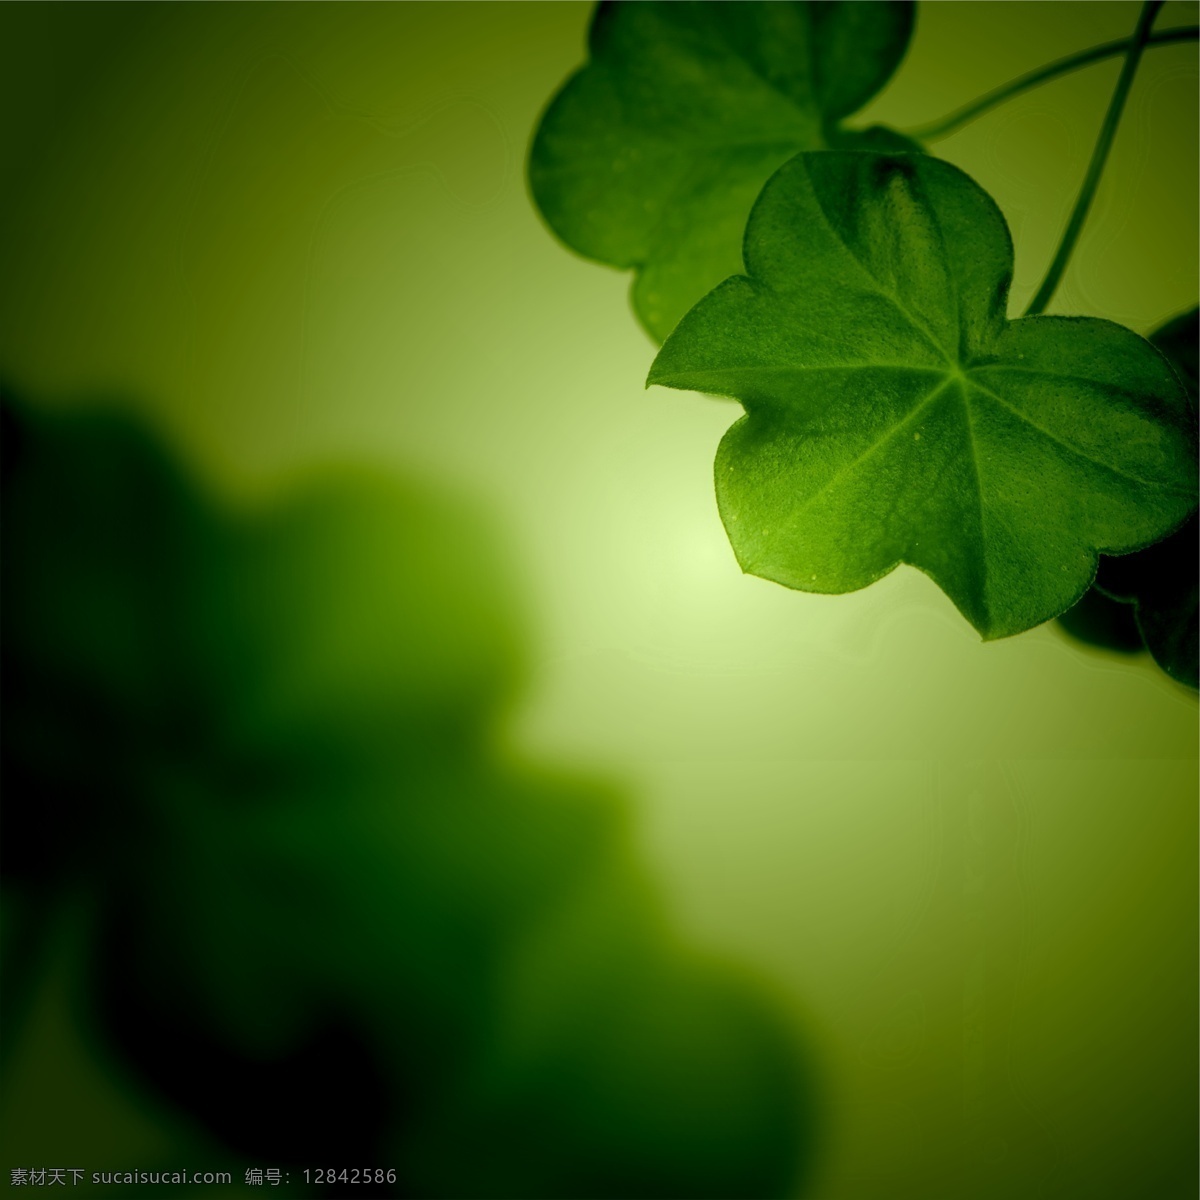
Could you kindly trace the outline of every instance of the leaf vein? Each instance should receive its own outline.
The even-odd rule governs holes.
[[[988,599],[988,569],[986,512],[984,503],[979,455],[970,404],[964,387],[962,391],[963,407],[970,449],[970,462],[975,481],[979,526],[979,540],[980,544],[979,565],[981,579],[979,596],[982,618],[986,622],[990,619]]]
[[[843,465],[814,492],[801,500],[789,513],[792,518],[804,513],[814,502],[827,493],[840,481],[889,443],[905,426],[928,409],[948,386],[954,382],[954,376],[944,376],[941,383],[923,396],[909,412],[887,430],[874,442],[850,462]]]
[[[857,265],[864,276],[874,284],[877,294],[889,302],[909,323],[913,330],[923,336],[932,347],[941,355],[948,365],[957,365],[957,357],[951,354],[919,317],[908,308],[899,295],[887,287],[868,267],[841,234],[829,216],[812,181],[807,161],[804,165],[804,171],[809,181],[810,192],[816,202],[816,207],[826,228],[843,248],[850,259]]]
[[[1019,420],[1074,456],[1118,477],[1167,494],[1184,496],[1192,494],[1185,490],[1165,486],[1156,481],[1145,479],[1096,458],[1040,425],[1030,417],[1009,403],[1000,395],[973,378],[969,381],[973,387],[989,397]]]

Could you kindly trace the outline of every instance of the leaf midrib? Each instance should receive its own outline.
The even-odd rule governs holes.
[[[808,162],[804,161],[803,168],[816,207],[826,228],[861,274],[873,284],[876,294],[891,304],[909,324],[913,331],[923,337],[941,356],[952,371],[958,370],[961,366],[958,354],[949,351],[917,315],[910,310],[898,293],[886,287],[855,252],[834,224],[822,203],[809,171]],[[961,319],[955,323],[961,325]]]
[[[878,452],[914,419],[929,409],[948,387],[961,380],[957,373],[942,373],[941,381],[916,402],[914,406],[898,421],[889,427],[859,455],[841,467],[814,492],[805,497],[800,503],[790,510],[789,516],[794,519],[806,512],[811,505],[828,492],[838,483],[857,469],[859,465]]]
[[[789,519],[794,522],[801,517],[822,497],[827,494],[841,481],[854,473],[866,461],[892,442],[898,434],[934,405],[949,387],[959,385],[961,406],[970,446],[969,460],[975,483],[975,494],[979,525],[979,560],[980,582],[978,599],[981,617],[986,624],[989,620],[987,593],[987,524],[978,453],[970,402],[967,393],[968,380],[959,369],[939,373],[942,380],[927,393],[898,421],[881,434],[872,444],[852,460],[841,467],[815,491],[789,510]],[[914,368],[925,372],[933,369]]]
[[[966,376],[968,383],[977,390],[986,395],[1017,419],[1072,455],[1119,478],[1165,494],[1186,497],[1194,494],[1187,490],[1164,486],[1159,482],[1142,478],[1096,458],[1070,443],[1039,424],[1025,413],[1011,404],[998,394],[977,380],[969,371]]]
[[[795,144],[798,152],[808,149],[822,150],[829,148],[825,135],[826,125],[816,87],[815,55],[816,51],[814,30],[811,21],[805,12],[807,35],[805,41],[809,63],[808,77],[810,92],[808,106],[802,106],[797,100],[758,69],[751,59],[734,47],[718,43],[716,48],[731,60],[738,62],[745,68],[750,78],[756,81],[765,90],[779,97],[787,107],[805,119],[812,118],[815,122],[818,145],[810,147],[803,145],[798,135],[789,136],[785,134],[767,139],[736,140],[723,142],[690,141],[662,136],[656,138],[652,134],[649,140],[656,140],[675,146],[681,145],[690,149],[713,151]],[[593,56],[590,66],[609,66],[606,56]],[[677,44],[696,62],[697,57],[682,38]],[[834,124],[834,128],[841,127],[844,118],[839,118]],[[600,156],[596,161],[608,161],[608,156]]]
[[[970,446],[970,463],[975,482],[975,487],[979,525],[980,554],[978,559],[980,576],[978,601],[980,606],[980,615],[984,623],[990,627],[990,617],[987,591],[988,583],[987,525],[980,467],[980,462],[970,401],[967,392],[969,381],[960,375],[962,407]]]
[[[1049,368],[1026,366],[1001,360],[981,362],[970,368],[971,372],[980,371],[1002,371],[1008,373],[1028,374],[1039,378],[1077,383],[1093,388],[1101,387],[1121,392],[1128,395],[1137,395],[1128,388],[1114,388],[1095,379],[1069,372],[1058,372]],[[1009,321],[1010,325],[1017,323]]]
[[[808,107],[801,106],[794,97],[777,85],[757,68],[753,62],[736,48],[707,38],[703,33],[697,39],[702,44],[715,48],[729,60],[739,63],[746,71],[749,77],[760,85],[762,89],[781,98],[788,108],[806,118],[810,117],[814,119],[820,141],[824,143],[823,130],[824,126],[823,115],[815,87],[815,75],[813,67],[814,39],[811,22],[805,15],[808,34],[806,40],[809,62],[810,103]],[[694,54],[686,38],[680,38],[675,43],[692,61],[704,66],[701,56]],[[589,65],[609,67],[608,55],[593,56]],[[724,142],[720,146],[753,146],[758,142]],[[818,145],[815,149],[825,149],[825,145]],[[696,145],[701,143],[682,143]]]
[[[809,62],[809,84],[811,111],[816,118],[819,129],[823,124],[821,107],[816,93],[815,52],[815,39],[813,25],[806,9],[803,11],[807,33],[805,41]],[[722,45],[720,49],[728,53],[730,57],[742,63],[753,77],[761,82],[766,89],[781,97],[789,106],[802,113],[806,112],[795,99],[758,70],[754,63],[736,49]]]

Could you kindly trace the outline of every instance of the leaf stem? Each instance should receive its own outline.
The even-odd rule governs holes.
[[[1093,152],[1092,158],[1069,220],[1054,258],[1041,285],[1026,311],[1025,316],[1043,313],[1054,295],[1086,219],[1115,135],[1135,73],[1150,33],[1150,28],[1164,0],[1145,0],[1133,35],[1128,43],[1126,57]]]
[[[1102,44],[1058,60],[1001,85],[961,108],[938,120],[904,131],[907,136],[922,142],[935,141],[947,136],[1004,101],[1060,76],[1096,62],[1127,53],[1131,46],[1131,39],[1122,39]],[[1155,33],[1146,39],[1146,46],[1164,45],[1200,38],[1200,26],[1183,26]]]

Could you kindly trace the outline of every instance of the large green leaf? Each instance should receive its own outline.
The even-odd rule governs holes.
[[[1180,529],[1158,544],[1125,557],[1101,559],[1095,585],[1089,596],[1114,604],[1121,600],[1135,605],[1137,628],[1157,663],[1175,680],[1195,688],[1200,680],[1200,655],[1198,579],[1200,568],[1198,517],[1194,514]],[[1158,329],[1150,338],[1174,366],[1187,391],[1195,421],[1197,410],[1197,345],[1200,340],[1200,310],[1194,308]]]
[[[836,122],[858,109],[885,85],[903,56],[913,28],[914,4],[829,1],[821,3],[611,3],[599,5],[589,35],[590,62],[568,80],[545,113],[530,152],[529,175],[533,196],[549,224],[568,246],[591,259],[637,271],[631,303],[648,332],[661,342],[691,305],[725,277],[740,270],[742,236],[751,206],[769,175],[797,152],[835,145],[916,148],[899,135],[878,127],[860,133],[841,129]]]
[[[649,382],[736,396],[748,411],[723,438],[715,469],[721,515],[743,570],[802,590],[837,594],[864,587],[906,561],[931,576],[986,639],[1016,634],[1067,610],[1092,583],[1098,550],[1125,552],[1147,545],[1179,525],[1196,501],[1196,469],[1185,394],[1169,365],[1147,341],[1112,323],[1087,318],[1041,317],[1005,320],[1013,249],[1005,222],[991,198],[958,169],[923,155],[833,151],[801,154],[774,175],[754,208],[745,238],[747,275],[726,280],[685,317],[652,366]]]

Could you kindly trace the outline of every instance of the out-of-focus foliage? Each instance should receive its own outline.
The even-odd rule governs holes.
[[[1160,667],[1176,680],[1195,689],[1200,675],[1200,617],[1198,595],[1200,529],[1195,512],[1180,528],[1160,543],[1123,557],[1101,556],[1094,586],[1077,606],[1059,619],[1068,633],[1086,642],[1122,652],[1147,647]],[[1200,343],[1200,309],[1194,308],[1162,325],[1150,338],[1175,369],[1188,395],[1191,420],[1197,421],[1197,348]],[[1100,612],[1108,615],[1105,621],[1095,619]]]
[[[400,1182],[382,1194],[501,1196],[767,1196],[789,1192],[808,1158],[807,1090],[790,1033],[750,984],[677,943],[631,846],[620,802],[604,788],[508,760],[493,733],[520,676],[519,620],[489,536],[471,514],[415,488],[361,475],[332,476],[261,512],[235,515],[210,504],[134,423],[106,414],[52,416],[9,403],[4,420],[4,850],[7,980],[18,989],[38,960],[29,950],[62,897],[87,897],[89,1006],[110,1045],[156,1094],[197,1121],[232,1154],[296,1167],[395,1166]]]

